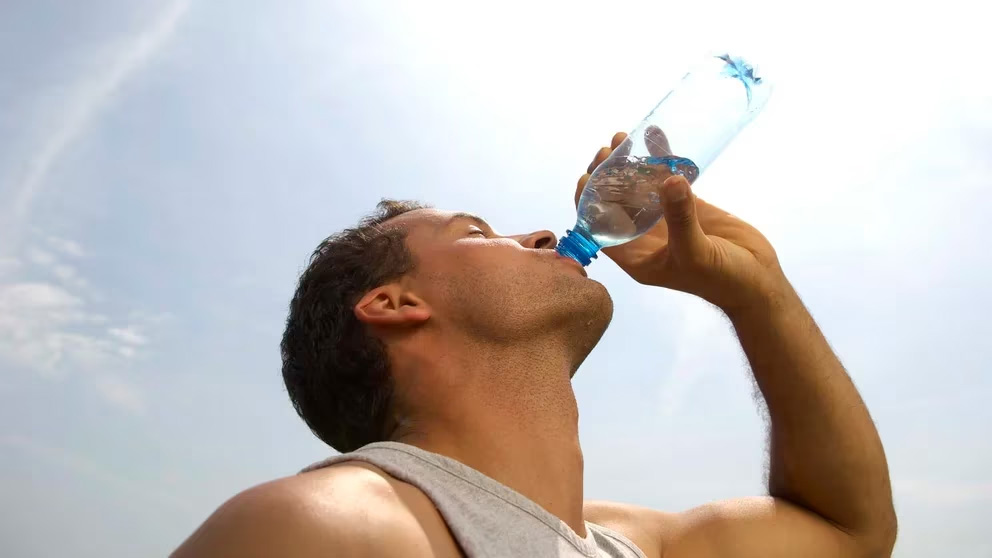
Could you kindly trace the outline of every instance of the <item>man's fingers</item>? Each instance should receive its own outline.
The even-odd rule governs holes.
[[[626,141],[628,137],[626,133],[622,132],[618,132],[613,136],[610,147],[603,147],[598,150],[593,160],[588,167],[586,174],[579,178],[575,195],[575,203],[577,205],[585,185],[596,168],[613,155],[626,157],[630,153],[631,147],[631,142]]]
[[[611,146],[614,150],[618,148],[624,141],[627,137],[627,134],[623,132],[617,132],[613,137],[611,142]]]
[[[614,151],[613,154],[618,157],[624,157],[628,156],[631,150],[632,142],[628,141],[627,142],[628,136],[625,132],[619,132],[614,135],[611,144]]]
[[[678,174],[667,179],[662,186],[663,213],[668,231],[669,243],[669,249],[676,262],[682,265],[695,265],[705,259],[707,252],[710,248],[709,242],[699,223],[695,199],[688,182],[685,178]]]
[[[609,157],[612,152],[612,149],[608,147],[601,147],[597,152],[593,160],[587,169],[587,173],[592,173],[599,165]]]
[[[630,142],[624,142],[627,138],[627,134],[623,132],[618,132],[612,138],[610,147],[603,147],[598,150],[594,159],[587,169],[587,173],[592,173],[599,165],[612,155],[621,156],[625,157],[629,154],[631,147]]]
[[[645,144],[651,156],[656,157],[664,157],[672,155],[670,145],[667,137],[660,127],[651,124],[645,131]]]
[[[575,193],[574,200],[577,208],[580,198],[585,186],[589,179],[591,175],[588,173],[582,175],[578,181],[577,186]]]

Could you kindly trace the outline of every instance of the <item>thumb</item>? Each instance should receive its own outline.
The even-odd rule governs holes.
[[[678,263],[687,264],[700,261],[705,258],[705,253],[709,248],[709,241],[702,229],[697,218],[696,200],[685,177],[679,175],[675,175],[666,179],[662,186],[663,214],[668,229],[669,243],[669,251]]]

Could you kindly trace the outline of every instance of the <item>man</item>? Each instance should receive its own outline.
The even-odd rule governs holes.
[[[665,219],[644,237],[604,251],[637,282],[693,293],[721,308],[730,319],[747,356],[771,418],[768,496],[706,504],[683,513],[667,513],[628,505],[583,501],[583,461],[577,430],[577,410],[570,379],[606,329],[612,315],[612,302],[604,286],[587,278],[581,266],[556,254],[551,231],[501,237],[478,217],[393,202],[380,203],[380,214],[325,241],[316,251],[292,302],[283,343],[284,377],[293,403],[314,433],[344,454],[301,473],[247,490],[225,504],[175,552],[175,557],[352,557],[544,556],[829,558],[890,556],[897,529],[886,462],[876,429],[854,385],[783,274],[770,243],[750,225],[694,197],[686,179],[668,178],[661,189]],[[590,172],[612,152],[603,147],[589,168]],[[624,142],[624,133],[613,137],[613,150]],[[580,178],[576,199],[590,176]],[[646,478],[643,483],[665,483],[668,479]]]

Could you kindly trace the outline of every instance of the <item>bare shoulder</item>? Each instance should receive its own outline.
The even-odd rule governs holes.
[[[441,556],[446,555],[443,539],[439,541],[431,513],[438,514],[425,496],[413,487],[395,480],[376,468],[362,463],[348,462],[307,473],[272,481],[244,491],[221,506],[173,554],[173,558],[284,556],[288,558],[326,557],[330,555],[365,556]]]

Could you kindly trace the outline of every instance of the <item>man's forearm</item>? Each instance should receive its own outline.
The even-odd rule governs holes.
[[[879,437],[865,405],[845,370],[795,292],[788,286],[772,299],[736,313],[730,317],[767,405],[771,421],[771,436],[769,488],[771,495],[787,500],[820,515],[856,537],[863,537],[873,544],[890,544],[896,530],[887,463]]]

